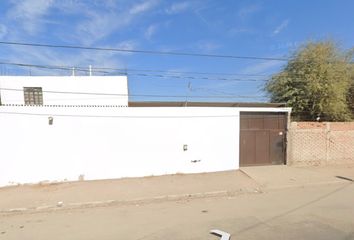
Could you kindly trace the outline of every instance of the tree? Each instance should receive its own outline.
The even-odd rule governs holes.
[[[269,92],[272,102],[283,102],[292,107],[294,115],[297,119],[304,120],[320,120],[339,121],[348,120],[352,117],[349,105],[350,99],[353,100],[352,95],[348,93],[352,86],[354,92],[354,85],[352,85],[352,65],[350,62],[353,56],[353,51],[341,51],[332,41],[324,41],[322,42],[309,42],[298,49],[292,56],[282,71],[272,76],[266,84],[265,89]]]
[[[354,64],[352,64],[352,70],[351,68],[352,72],[351,83],[348,93],[347,98],[348,105],[351,111],[353,117],[354,115]]]

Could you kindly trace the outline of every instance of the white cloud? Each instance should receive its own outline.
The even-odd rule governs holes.
[[[13,6],[8,12],[8,16],[12,19],[18,21],[22,26],[25,31],[30,34],[35,34],[41,27],[41,21],[43,17],[47,14],[55,2],[51,0],[23,0],[21,1],[12,1]]]
[[[132,40],[125,40],[127,41],[123,41],[117,44],[116,47],[120,49],[128,50],[132,50],[136,49],[137,43],[136,41]]]
[[[182,12],[186,10],[190,7],[190,3],[188,2],[176,2],[178,3],[173,3],[170,7],[165,10],[166,13],[169,14],[177,14]]]
[[[3,20],[0,24],[0,39],[5,36],[13,41],[32,42],[43,42],[52,41],[70,43],[70,45],[83,45],[88,46],[96,44],[103,47],[133,50],[138,47],[138,40],[127,40],[107,45],[104,44],[115,32],[122,31],[129,28],[134,23],[140,21],[143,14],[153,9],[157,6],[158,0],[149,0],[133,4],[129,1],[119,1],[114,0],[100,1],[72,0],[22,0],[20,1],[12,1]],[[15,47],[8,46],[2,49],[2,53],[8,61],[44,65],[73,66],[87,66],[89,65],[103,67],[124,67],[121,60],[122,55],[129,55],[133,53],[125,52],[87,51],[43,48]],[[66,72],[57,71],[51,70],[40,70],[32,68],[32,74],[69,74]],[[146,31],[147,37],[152,37],[159,25],[153,25]],[[56,19],[54,23],[52,19]]]
[[[267,74],[271,71],[277,69],[285,63],[283,62],[273,60],[275,61],[266,61],[256,64],[251,65],[243,69],[242,74]]]
[[[6,36],[8,32],[7,27],[5,25],[1,24],[0,25],[0,39],[4,38]]]
[[[115,45],[114,47],[118,49],[129,50],[133,50],[137,49],[138,44],[137,41],[133,40],[125,40],[127,41],[123,41]],[[127,54],[132,54],[134,53],[124,52],[118,52],[114,53],[115,55],[118,54],[122,54],[129,55]]]
[[[42,16],[46,14],[49,8],[53,5],[53,1],[43,0],[24,0],[20,1],[13,1],[14,7],[11,13],[9,14],[15,17],[29,19],[35,19]]]
[[[112,12],[103,14],[102,12],[95,12],[89,11],[87,15],[86,19],[80,22],[76,26],[76,31],[72,34],[74,39],[86,45],[90,45],[95,42],[99,40],[103,39],[119,28],[129,25],[131,18],[122,14]]]
[[[238,11],[238,16],[242,19],[246,19],[248,17],[261,10],[261,5],[257,4],[252,4],[254,5],[249,5],[242,8]]]
[[[273,34],[273,35],[277,35],[278,34],[285,29],[286,29],[289,23],[289,19],[284,20],[280,25],[279,25],[274,29]]]
[[[147,0],[144,2],[142,2],[138,4],[135,4],[129,11],[129,13],[133,15],[142,13],[147,11],[153,8],[157,3],[157,1],[155,0]]]
[[[194,11],[194,12],[199,19],[205,24],[208,26],[210,25],[210,23],[207,17],[204,16],[203,12],[204,8],[199,8]]]
[[[150,40],[152,37],[156,32],[158,27],[156,26],[158,25],[151,25],[145,30],[145,34],[144,35],[147,40]]]
[[[285,51],[283,50],[292,51],[298,48],[301,44],[301,42],[295,41],[285,41],[287,42],[282,42],[274,44],[270,46],[270,50],[274,51],[278,51],[280,50]]]
[[[147,0],[133,3],[113,0],[101,1],[67,0],[13,0],[7,11],[6,17],[7,22],[12,22],[12,29],[11,34],[13,39],[27,39],[34,36],[38,37],[39,39],[43,36],[50,37],[54,36],[64,42],[78,42],[78,44],[91,45],[106,38],[119,29],[123,29],[129,26],[132,22],[137,20],[142,14],[157,6],[158,0]],[[54,14],[59,14],[63,18],[57,18],[56,23],[50,18]],[[49,29],[54,23],[56,26],[56,31],[51,32]],[[43,35],[39,35],[40,32],[47,32]],[[68,22],[70,19],[76,19],[72,22]]]
[[[197,46],[199,49],[205,52],[210,52],[220,48],[220,45],[215,43],[211,41],[202,41],[198,43]]]
[[[85,15],[85,19],[77,24],[75,33],[72,34],[74,39],[86,45],[90,45],[100,40],[104,39],[113,33],[113,32],[128,26],[142,14],[152,9],[157,4],[157,0],[150,0],[143,2],[139,3],[127,8],[123,7],[120,9],[111,10],[111,7],[106,7],[102,10],[92,9],[87,9]],[[155,29],[150,29],[150,37],[153,34]]]
[[[229,35],[233,36],[243,34],[250,34],[255,33],[255,30],[250,28],[240,28],[234,27],[236,28],[230,28],[228,32]]]
[[[91,64],[93,68],[97,67],[118,68],[125,68],[125,66],[116,55],[129,54],[131,53],[124,53],[100,51],[74,51],[69,53],[64,51],[45,48],[29,48],[17,46],[18,47],[11,48],[11,51],[7,55],[7,60],[10,62],[17,62],[51,66],[74,67],[87,67]],[[33,75],[71,75],[71,69],[65,70],[43,69],[37,68],[32,68],[31,71]],[[123,41],[113,47],[124,49],[134,49],[135,45],[134,41]],[[85,73],[77,71],[77,75],[85,75]],[[97,74],[103,74],[97,72]]]

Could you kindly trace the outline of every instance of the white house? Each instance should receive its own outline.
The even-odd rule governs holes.
[[[75,106],[86,105],[97,105],[106,106],[104,105],[128,106],[128,84],[126,76],[71,76],[67,77],[57,76],[0,76],[0,87],[1,101],[2,105],[58,105],[62,106],[69,105]]]
[[[208,103],[201,104],[191,103],[187,108],[178,105],[131,103],[128,108],[128,95],[127,78],[122,76],[112,77],[0,77],[0,95],[1,99],[0,114],[0,149],[1,155],[0,186],[21,183],[36,183],[42,181],[54,181],[77,180],[82,175],[86,180],[184,173],[197,173],[238,169],[240,165],[284,164],[286,160],[285,155],[286,117],[290,112],[290,108],[274,107],[235,107],[231,104],[220,105]]]

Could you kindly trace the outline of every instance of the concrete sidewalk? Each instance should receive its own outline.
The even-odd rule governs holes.
[[[354,166],[341,167],[303,168],[284,166],[268,166],[264,167],[255,167],[241,168],[241,170],[198,174],[183,174],[138,178],[131,178],[111,180],[84,181],[47,184],[25,185],[0,188],[0,213],[46,210],[46,209],[67,208],[102,206],[109,204],[136,204],[156,201],[183,200],[193,198],[197,198],[219,196],[232,196],[244,193],[258,193],[271,190],[292,187],[301,187],[313,185],[326,184],[347,183],[350,179],[354,179]]]
[[[115,203],[133,203],[157,201],[172,200],[210,196],[231,195],[240,194],[246,192],[257,192],[259,185],[252,179],[241,171],[227,171],[221,172],[195,174],[180,174],[138,178],[131,178],[107,180],[85,181],[69,182],[46,184],[24,185],[0,188],[0,212],[32,210],[55,208],[57,205],[67,207],[101,205]]]
[[[301,187],[319,185],[340,183],[347,182],[354,179],[354,166],[337,166],[315,167],[294,167],[282,165],[276,166],[270,166],[248,167],[241,168],[242,171],[259,184],[261,189],[265,190],[269,190],[280,189],[291,187]]]

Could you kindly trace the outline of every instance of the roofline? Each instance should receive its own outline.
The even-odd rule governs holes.
[[[286,103],[277,103],[255,102],[194,102],[174,101],[129,101],[128,106],[131,107],[269,107],[278,108],[282,107],[282,108],[286,107]]]

